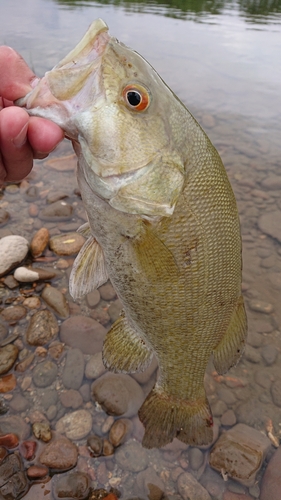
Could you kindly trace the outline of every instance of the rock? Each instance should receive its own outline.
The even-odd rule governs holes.
[[[30,246],[30,250],[33,257],[34,258],[41,256],[48,244],[49,240],[49,232],[47,228],[43,227],[42,228],[38,230],[32,239]]]
[[[61,291],[51,286],[46,286],[43,290],[41,297],[46,303],[55,313],[59,318],[65,319],[69,317],[69,307],[67,301],[65,297],[61,292]]]
[[[53,491],[55,499],[73,499],[84,500],[89,498],[90,484],[90,480],[89,476],[85,473],[81,472],[74,472],[69,474],[57,476],[53,486]]]
[[[281,407],[281,379],[278,379],[272,383],[271,389],[271,393],[273,401],[276,406]]]
[[[7,224],[10,218],[10,216],[9,212],[8,212],[2,208],[0,208],[0,227],[2,227],[6,224]]]
[[[24,194],[24,198],[29,202],[35,201],[35,200],[39,198],[39,190],[37,186],[33,185],[29,185],[25,191]]]
[[[130,440],[122,446],[116,450],[115,455],[115,460],[118,465],[124,470],[132,472],[139,472],[147,468],[149,462],[147,452],[138,441]]]
[[[78,390],[82,383],[84,372],[84,357],[82,351],[79,349],[70,349],[67,353],[66,360],[62,375],[62,381],[64,385],[67,389],[73,389]]]
[[[60,433],[65,434],[67,438],[74,440],[84,439],[91,431],[92,425],[92,417],[90,412],[83,409],[68,413],[58,420],[56,424],[56,430]]]
[[[96,435],[92,435],[88,437],[87,442],[87,446],[92,456],[97,457],[101,456],[102,455],[103,447],[103,439]]]
[[[178,478],[177,482],[178,490],[183,500],[212,500],[207,490],[188,472],[183,472]]]
[[[62,200],[59,200],[43,208],[39,213],[39,218],[44,221],[48,221],[53,222],[69,220],[71,218],[73,211],[73,207],[68,203]]]
[[[97,290],[93,290],[95,291],[92,291],[86,295],[86,299],[87,305],[91,308],[95,307],[100,301],[100,292]]]
[[[152,360],[149,366],[148,366],[144,372],[136,373],[132,374],[131,376],[140,384],[145,384],[149,381],[151,377],[158,367],[158,364],[156,359],[154,355],[152,359]]]
[[[18,288],[19,284],[17,280],[11,275],[9,275],[4,278],[4,282],[5,286],[12,290]]]
[[[97,307],[90,311],[90,316],[99,323],[104,326],[108,324],[110,320],[110,318],[106,309],[104,309],[101,307]]]
[[[26,298],[23,303],[24,306],[30,309],[39,309],[41,306],[41,302],[39,298],[40,297],[35,296]]]
[[[7,456],[3,461],[0,466],[0,493],[1,497],[5,500],[21,498],[28,488],[28,485],[25,473],[22,470],[22,463],[21,459],[19,455],[14,453]]]
[[[277,190],[281,189],[281,177],[280,175],[270,174],[261,182],[261,185],[265,188],[269,190]]]
[[[259,363],[261,360],[261,356],[258,350],[253,347],[249,345],[246,345],[245,348],[244,355],[247,360],[253,363]]]
[[[8,330],[6,325],[0,320],[0,343],[1,345],[1,341],[5,339],[6,338],[8,334]]]
[[[107,311],[111,321],[113,323],[117,320],[120,315],[123,308],[121,301],[118,299],[111,303]]]
[[[18,393],[18,394],[15,395],[10,402],[10,409],[18,413],[26,411],[30,406],[30,403],[25,397]]]
[[[109,301],[114,299],[115,297],[116,299],[116,293],[113,287],[110,283],[106,283],[108,284],[103,285],[99,288],[99,292],[102,299],[106,301]]]
[[[18,372],[22,373],[26,371],[32,363],[34,359],[35,355],[34,353],[30,353],[29,355],[25,357],[22,361],[17,364],[15,368],[16,372]]]
[[[70,440],[65,437],[58,437],[50,442],[43,450],[39,458],[40,463],[48,467],[59,471],[63,471],[68,470],[72,468],[76,465],[78,457],[78,451],[76,445],[71,442]]]
[[[4,434],[0,435],[0,446],[3,446],[8,449],[12,449],[17,447],[19,443],[19,439],[17,435],[13,433],[8,433],[10,434]]]
[[[278,355],[278,351],[276,347],[272,345],[269,344],[263,347],[261,352],[263,360],[264,360],[266,365],[269,366],[273,365],[274,364],[276,360]]]
[[[106,368],[104,366],[102,359],[102,354],[103,353],[99,352],[91,356],[86,365],[85,372],[85,377],[88,379],[96,379],[106,372]]]
[[[22,457],[29,461],[33,460],[34,459],[37,446],[37,443],[34,441],[28,440],[30,441],[24,441],[20,443],[19,450]]]
[[[8,454],[8,451],[6,450],[7,449],[1,446],[0,449],[0,466],[1,464]]]
[[[270,440],[260,432],[244,424],[237,424],[236,426],[222,434],[211,451],[209,463],[211,467],[220,472],[222,470],[226,471],[229,477],[233,478],[240,483],[247,486],[251,486],[254,484],[256,475],[262,465],[264,459],[271,445]]]
[[[37,281],[39,280],[39,273],[29,268],[22,266],[16,269],[14,273],[14,277],[17,281],[25,283]]]
[[[52,389],[47,389],[46,391],[44,388],[41,394],[38,390],[38,395],[40,398],[41,405],[42,405],[45,410],[46,410],[52,405],[56,405],[58,401],[58,394],[56,390]]]
[[[188,456],[189,454],[190,467],[191,465],[192,470],[197,471],[202,465],[204,461],[204,455],[202,451],[198,448],[190,448],[189,451]]]
[[[10,375],[6,375],[0,378],[0,393],[6,393],[11,391],[16,387],[17,381],[15,376],[13,375],[15,374],[8,374]]]
[[[262,479],[261,486],[260,500],[280,500],[281,496],[281,477],[280,473],[281,467],[281,449],[280,445],[270,460],[268,464]]]
[[[129,375],[121,374],[105,373],[92,384],[93,397],[109,415],[118,416],[130,417],[136,414],[144,399],[144,394],[140,386]]]
[[[26,334],[26,339],[29,344],[35,346],[42,346],[46,344],[55,338],[59,332],[59,328],[58,323],[53,313],[47,310],[40,310],[33,315],[30,320]]]
[[[60,400],[62,404],[65,408],[68,408],[77,409],[82,406],[83,402],[83,399],[81,394],[77,390],[71,389],[70,390],[62,392],[60,395]]]
[[[262,313],[267,314],[269,314],[273,312],[273,307],[270,303],[259,300],[254,300],[254,299],[249,301],[249,308],[253,311]]]
[[[221,420],[221,424],[224,426],[232,426],[236,424],[237,420],[235,414],[233,410],[228,410],[222,415]]]
[[[49,423],[45,422],[35,422],[32,427],[32,430],[34,435],[38,440],[42,440],[43,442],[47,443],[51,440],[52,436],[52,435]]]
[[[28,491],[24,496],[24,500],[54,500],[54,498],[52,494],[51,493],[51,479],[49,478],[44,478],[44,479],[43,483],[42,481],[36,482],[32,484],[31,485]]]
[[[220,400],[217,400],[211,405],[212,413],[214,417],[219,417],[223,415],[227,410],[227,406],[225,402]]]
[[[55,380],[57,376],[57,372],[58,370],[57,365],[56,365],[51,361],[47,360],[40,363],[34,368],[32,376],[33,380],[33,383],[38,387],[47,387],[51,385]]]
[[[156,473],[152,466],[138,473],[136,479],[136,486],[135,488],[138,493],[147,497],[151,500],[162,500],[165,489],[165,484]]]
[[[23,440],[28,438],[30,434],[30,426],[26,423],[22,417],[15,415],[10,415],[6,417],[1,416],[0,423],[0,434],[7,434],[11,433],[16,435],[17,437],[18,435],[19,440]]]
[[[14,305],[16,306],[11,306],[6,308],[1,312],[1,316],[3,320],[4,320],[11,325],[13,325],[25,317],[27,312],[25,307],[20,305]]]
[[[223,500],[254,500],[252,496],[246,495],[242,493],[243,494],[237,494],[230,491],[225,491],[223,496]]]
[[[102,351],[103,342],[107,331],[104,327],[94,320],[85,316],[77,315],[79,316],[73,316],[62,323],[60,331],[60,338],[62,342],[71,347],[78,348],[85,354],[94,354]]]
[[[266,212],[261,215],[258,220],[258,226],[261,231],[266,234],[276,239],[280,242],[281,242],[281,227],[280,223],[281,217],[281,212],[280,210],[276,210],[272,212]]]
[[[257,370],[255,373],[255,382],[263,388],[269,390],[273,381],[274,381],[275,377],[274,377],[271,369],[269,368],[264,368]]]
[[[28,252],[29,247],[29,243],[24,237],[15,235],[12,235],[3,237],[0,241],[0,277],[6,274],[12,269],[21,263],[25,258]]]
[[[116,447],[117,447],[124,443],[130,436],[133,430],[133,424],[131,420],[123,418],[116,420],[113,424],[110,429],[109,436],[109,440],[115,448]]]
[[[73,255],[78,253],[82,247],[86,239],[80,234],[75,232],[71,233],[64,234],[52,237],[50,240],[49,245],[51,250],[58,255]]]
[[[40,479],[44,477],[48,474],[49,470],[46,466],[32,465],[27,470],[27,476],[31,479]]]
[[[5,346],[0,348],[0,375],[7,373],[13,366],[17,358],[19,350],[16,346],[12,344],[9,344]]]

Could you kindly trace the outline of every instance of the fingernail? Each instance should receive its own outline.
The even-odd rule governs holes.
[[[12,141],[14,145],[18,148],[22,147],[26,142],[27,140],[27,135],[28,123],[26,123],[19,133]]]

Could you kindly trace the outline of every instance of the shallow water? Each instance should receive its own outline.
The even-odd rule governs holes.
[[[281,2],[213,1],[133,2],[121,1],[109,2],[30,0],[1,0],[0,41],[17,49],[40,77],[52,67],[72,48],[84,33],[91,20],[101,17],[108,23],[111,33],[146,57],[193,114],[206,131],[222,157],[237,199],[243,240],[243,287],[249,322],[249,346],[239,365],[222,378],[218,378],[210,365],[207,380],[208,395],[220,432],[232,426],[224,424],[227,410],[232,410],[236,420],[268,434],[269,422],[273,425],[271,431],[277,440],[280,436],[281,404],[273,395],[272,384],[279,381],[281,364],[281,229],[280,180],[281,95],[280,91],[281,73],[280,56]],[[65,171],[52,169],[48,161],[38,162],[27,182],[19,186],[11,186],[2,193],[0,205],[12,215],[8,223],[0,229],[0,236],[10,233],[24,236],[29,240],[41,226],[47,227],[52,235],[74,230],[86,220],[80,197],[74,193],[76,186],[74,168]],[[275,449],[273,445],[255,483],[249,488],[231,480],[226,481],[208,465],[208,451],[203,451],[201,465],[196,469],[193,450],[153,451],[146,452],[146,469],[153,469],[167,498],[178,500],[186,498],[178,490],[177,470],[191,472],[209,492],[212,499],[227,500],[226,492],[243,493],[259,498],[260,486],[268,460]],[[125,500],[134,496],[147,498],[139,471],[132,471],[116,462],[115,457],[91,458],[85,450],[86,438],[73,440],[81,448],[78,469],[91,474],[92,488],[117,488]],[[50,359],[49,346],[40,351],[27,344],[25,335],[29,319],[35,310],[28,310],[27,317],[14,326],[10,326],[10,333],[17,332],[20,351],[36,352],[34,360],[24,373],[15,372],[18,384],[14,390],[2,396],[7,406],[20,394],[30,403],[23,411],[18,403],[0,420],[8,415],[19,415],[29,422],[36,419],[35,410],[47,415],[41,401],[42,394],[32,382],[33,370],[41,360]],[[33,215],[45,207],[48,195],[59,190],[66,193],[74,211],[68,221],[49,221]],[[61,258],[48,250],[39,265],[59,268],[62,276],[52,284],[63,292],[71,304],[71,298],[67,292],[69,272],[74,256]],[[111,323],[107,312],[117,297],[101,301],[92,309],[84,298],[71,308],[71,314],[92,315],[108,328]],[[85,408],[96,418],[92,431],[106,438],[108,417],[93,400],[85,398],[79,409]],[[28,295],[29,285],[12,291],[3,284],[1,289],[2,307],[19,302],[18,296]],[[45,489],[34,485],[24,499],[53,498],[48,482]],[[63,394],[62,374],[65,362],[65,352],[58,362],[59,369],[56,381],[49,388]],[[63,158],[71,153],[71,146],[66,141],[50,156]],[[61,416],[73,411],[59,403],[57,416],[50,419],[52,430]],[[23,194],[28,186],[37,186],[39,195],[31,201]],[[133,418],[135,444],[141,434],[137,419]],[[29,293],[40,297],[40,286]],[[91,380],[84,378],[83,385],[90,387]],[[272,213],[264,224],[262,218]],[[31,202],[35,207],[35,212],[30,211]]]

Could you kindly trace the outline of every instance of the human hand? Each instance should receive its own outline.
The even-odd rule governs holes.
[[[5,181],[17,181],[22,179],[31,171],[34,158],[45,158],[56,146],[64,137],[63,131],[55,124],[48,120],[37,117],[29,117],[28,113],[23,109],[13,105],[13,101],[27,94],[32,88],[32,84],[36,82],[37,78],[19,54],[9,47],[5,46],[0,46],[0,162],[0,185]]]

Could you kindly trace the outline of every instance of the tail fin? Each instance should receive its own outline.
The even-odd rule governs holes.
[[[212,442],[213,436],[212,426],[213,422],[211,411],[206,397],[193,401],[187,401],[174,398],[156,386],[150,393],[139,410],[139,417],[145,428],[145,434],[142,443],[145,448],[159,448],[171,442],[175,437],[187,444],[193,445],[206,445]]]

